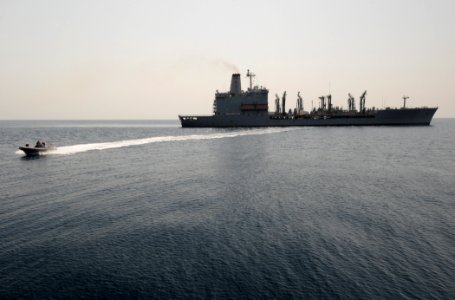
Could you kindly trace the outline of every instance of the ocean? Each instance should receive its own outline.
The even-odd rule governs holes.
[[[434,119],[430,127],[358,127],[226,129],[181,129],[177,121],[0,121],[0,299],[28,298],[183,299],[455,299],[455,119]],[[57,145],[58,151],[34,159],[24,158],[16,148],[27,143],[34,144],[38,139]]]

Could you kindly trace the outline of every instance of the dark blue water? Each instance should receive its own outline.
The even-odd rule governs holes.
[[[366,127],[263,129],[181,129],[176,122],[114,121],[0,122],[0,298],[231,298],[448,299],[455,299],[455,119],[435,119],[430,127]],[[36,159],[25,159],[15,152],[18,145],[35,142],[38,138],[57,144],[62,151]]]

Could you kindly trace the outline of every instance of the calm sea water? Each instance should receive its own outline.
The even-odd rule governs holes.
[[[237,298],[455,299],[455,119],[435,119],[430,127],[365,127],[254,129],[181,129],[176,122],[150,121],[43,121],[0,121],[0,298]],[[35,142],[39,138],[59,146],[58,152],[35,159],[26,159],[16,152],[18,145]]]

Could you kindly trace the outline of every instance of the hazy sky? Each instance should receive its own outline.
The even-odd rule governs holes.
[[[270,89],[269,102],[273,103],[274,93],[288,92],[288,103],[294,105],[297,91],[301,91],[306,110],[317,104],[317,97],[331,92],[334,105],[346,105],[348,91],[357,98],[364,90],[368,90],[367,106],[402,106],[402,95],[410,95],[409,106],[440,106],[435,117],[455,117],[455,0],[417,0],[269,1],[265,0],[219,1],[92,1],[0,0],[0,119],[176,119],[178,114],[211,114],[214,91],[227,91],[233,71],[242,72],[243,88],[247,83],[245,73],[248,68],[256,73],[256,83]]]

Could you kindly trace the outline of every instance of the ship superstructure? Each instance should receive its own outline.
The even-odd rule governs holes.
[[[212,116],[178,116],[183,127],[254,127],[277,126],[350,126],[355,125],[359,126],[374,125],[429,125],[437,108],[406,108],[406,101],[409,97],[403,96],[403,108],[393,108],[379,109],[366,107],[366,99],[367,91],[363,92],[359,98],[357,110],[355,98],[349,93],[347,103],[349,109],[333,106],[331,94],[319,97],[319,107],[314,108],[310,111],[305,111],[303,97],[298,93],[295,109],[286,110],[286,91],[281,98],[276,94],[275,99],[274,112],[269,112],[268,95],[269,91],[265,88],[253,85],[254,74],[248,70],[246,75],[249,79],[249,86],[246,91],[242,91],[240,74],[236,73],[232,75],[230,88],[229,92],[216,92],[215,97]]]
[[[216,92],[214,103],[214,116],[232,116],[246,114],[254,114],[268,116],[268,90],[262,87],[257,86],[253,87],[252,83],[252,79],[255,75],[248,71],[247,75],[250,79],[250,86],[246,91],[242,91],[240,74],[237,73],[232,75],[230,90],[229,92],[222,93]]]

